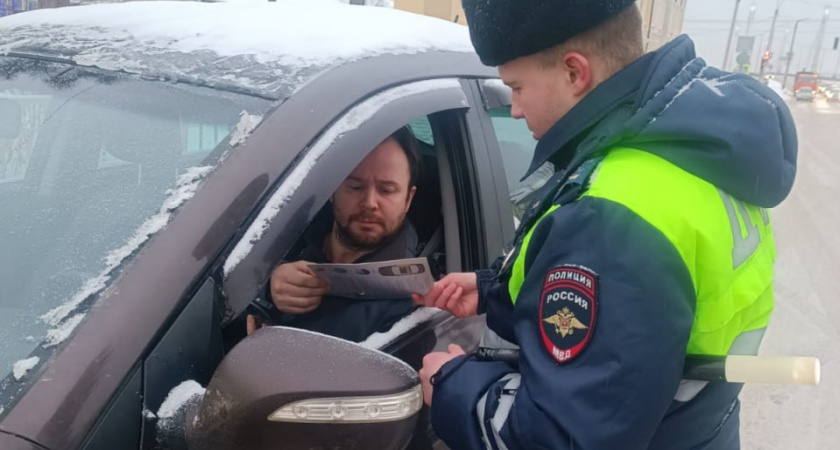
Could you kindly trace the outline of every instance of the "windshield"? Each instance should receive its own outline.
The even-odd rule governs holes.
[[[164,226],[172,210],[221,159],[232,141],[241,139],[243,122],[253,126],[272,103],[263,99],[180,84],[140,80],[135,77],[26,58],[0,57],[0,230],[0,343],[0,378],[6,377],[0,390],[5,391],[39,362],[37,356],[52,350],[69,335],[96,294],[108,284],[114,272],[149,236]]]

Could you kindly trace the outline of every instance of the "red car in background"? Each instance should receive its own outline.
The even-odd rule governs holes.
[[[814,72],[798,72],[796,75],[794,85],[794,95],[798,92],[800,88],[807,87],[811,88],[814,92],[818,92],[818,87],[819,75]]]

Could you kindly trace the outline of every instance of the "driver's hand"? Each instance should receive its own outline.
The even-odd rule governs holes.
[[[253,315],[249,314],[246,319],[246,327],[247,335],[251,335],[259,329],[260,329],[265,325],[260,319]]]
[[[320,304],[322,299],[330,290],[328,283],[314,274],[308,267],[309,262],[301,261],[283,264],[275,269],[271,276],[270,283],[271,297],[274,304],[279,311],[292,314],[302,314],[315,310]]]

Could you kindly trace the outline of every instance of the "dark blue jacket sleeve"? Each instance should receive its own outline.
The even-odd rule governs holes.
[[[509,316],[521,352],[517,370],[503,363],[479,361],[471,358],[443,367],[449,371],[435,386],[432,410],[433,423],[440,436],[454,449],[544,449],[559,450],[646,449],[672,401],[681,380],[686,348],[693,319],[695,296],[692,279],[679,253],[662,233],[627,208],[607,200],[587,197],[562,207],[543,219],[534,231],[526,253],[524,282]],[[560,344],[567,337],[545,319],[544,303],[552,292],[547,277],[560,267],[580,267],[598,279],[593,297],[596,314],[591,322],[582,318],[573,331],[590,337],[572,359],[564,360],[550,349],[551,339]],[[570,335],[567,321],[562,331]]]

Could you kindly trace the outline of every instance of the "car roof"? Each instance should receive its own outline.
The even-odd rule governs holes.
[[[221,3],[156,1],[92,5],[40,10],[0,18],[0,54],[50,58],[87,66],[139,74],[147,77],[232,88],[273,98],[285,98],[325,70],[351,62],[383,55],[398,55],[434,52],[452,52],[474,54],[466,27],[438,19],[388,8],[345,4],[337,0],[280,0],[276,1],[235,0]]]

